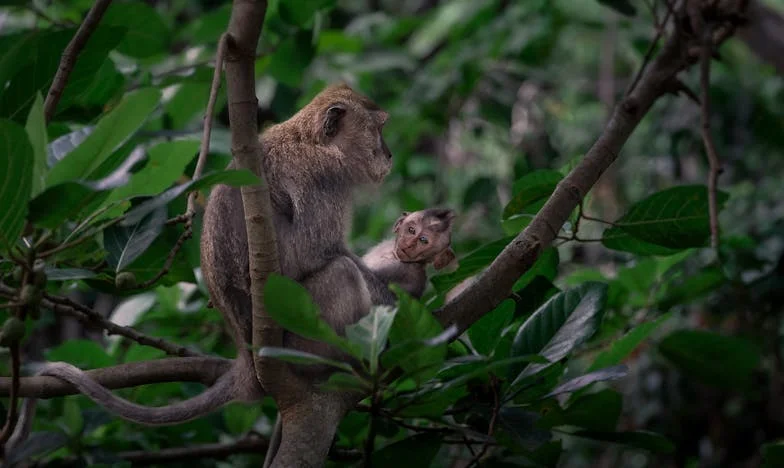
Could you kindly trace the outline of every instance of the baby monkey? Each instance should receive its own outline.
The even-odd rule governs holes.
[[[409,213],[405,212],[398,218],[393,227],[396,237],[385,241],[374,247],[362,257],[364,263],[376,276],[387,284],[394,283],[415,298],[421,298],[427,284],[426,265],[432,262],[436,271],[451,266],[456,266],[456,257],[451,247],[451,224],[455,214],[453,210],[434,208]]]

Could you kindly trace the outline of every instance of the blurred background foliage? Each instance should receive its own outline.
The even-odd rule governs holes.
[[[616,238],[607,235],[608,223],[584,218],[579,221],[579,241],[560,240],[518,284],[515,307],[473,327],[463,347],[481,355],[509,357],[509,344],[530,314],[561,289],[590,295],[599,281],[604,302],[595,333],[543,378],[540,397],[570,378],[624,361],[630,371],[623,379],[562,399],[526,400],[540,419],[536,426],[528,413],[508,414],[497,438],[508,449],[485,466],[644,467],[782,466],[784,366],[781,341],[784,288],[784,80],[737,39],[731,39],[713,63],[710,88],[713,132],[725,169],[721,177],[721,245],[717,253],[706,246],[705,222],[693,227],[670,210],[697,196],[694,215],[703,215],[707,164],[700,135],[700,109],[685,97],[665,96],[646,116],[615,163],[583,203],[583,213],[612,223],[657,192],[674,205],[650,201],[661,236],[627,229]],[[394,155],[394,170],[379,189],[359,194],[350,243],[358,253],[390,234],[399,212],[443,205],[458,211],[452,244],[462,262],[459,272],[436,277],[424,301],[436,306],[448,289],[488,265],[508,239],[527,224],[560,179],[592,145],[641,64],[655,32],[650,2],[661,19],[663,2],[539,0],[270,0],[256,65],[260,128],[287,118],[327,84],[343,80],[391,113],[384,135]],[[65,47],[93,1],[0,1],[0,141],[13,142],[16,130],[25,128],[31,143],[5,147],[9,153],[45,155],[47,168],[33,167],[47,182],[33,180],[24,200],[9,194],[14,178],[3,179],[3,205],[24,207],[35,228],[62,243],[78,229],[101,226],[88,241],[50,257],[48,291],[66,293],[123,325],[210,353],[234,355],[218,310],[208,308],[198,269],[199,222],[167,275],[154,287],[131,295],[115,287],[116,272],[133,271],[140,283],[159,271],[183,227],[152,222],[185,212],[183,196],[145,218],[160,231],[147,245],[136,244],[127,228],[110,221],[189,178],[193,172],[217,40],[225,30],[232,6],[229,1],[115,1],[83,51],[52,121],[44,127],[40,108]],[[117,453],[231,440],[253,430],[268,435],[275,406],[234,404],[207,417],[173,427],[145,428],[112,418],[83,396],[42,401],[35,428],[47,432],[51,446],[37,449],[47,467],[120,462]],[[88,368],[163,357],[165,352],[112,337],[45,309],[40,319],[27,321],[24,360],[63,360]],[[380,465],[457,466],[472,455],[460,446],[404,437],[406,431],[386,420],[379,430]],[[132,400],[155,406],[200,393],[202,385],[171,383],[118,391]],[[225,88],[219,96],[208,171],[221,171],[230,159]],[[339,430],[338,445],[358,449],[367,433],[368,414],[350,413]],[[458,395],[480,408],[491,400],[487,375]],[[109,189],[55,185],[100,180],[119,171],[131,181]],[[257,466],[260,456],[240,453],[221,461],[186,462],[206,466]],[[485,433],[490,415],[486,409],[461,415],[458,422]],[[55,164],[81,150],[88,162],[75,169]],[[695,69],[681,77],[693,89],[700,87]],[[577,213],[561,234],[569,237],[578,224]],[[146,162],[122,167],[139,150]],[[9,275],[13,264],[4,256],[0,268]],[[10,375],[7,358],[1,360],[3,375]],[[784,12],[784,1],[765,2]],[[637,215],[651,221],[648,212],[638,206]]]

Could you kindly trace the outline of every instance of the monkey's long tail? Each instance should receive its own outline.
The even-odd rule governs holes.
[[[197,396],[186,400],[162,407],[148,407],[131,402],[115,395],[90,377],[82,370],[70,364],[62,362],[55,362],[47,365],[39,374],[57,377],[74,385],[80,392],[108,410],[129,421],[147,425],[163,425],[180,423],[200,416],[217,409],[234,399],[233,382],[232,372],[228,372],[219,378],[214,385]]]

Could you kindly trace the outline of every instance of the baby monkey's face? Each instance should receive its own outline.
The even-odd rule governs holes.
[[[444,209],[428,209],[410,213],[404,212],[395,224],[394,229],[397,236],[395,240],[395,254],[403,263],[426,263],[433,262],[438,255],[449,249],[451,241],[451,222],[455,215],[452,210]]]

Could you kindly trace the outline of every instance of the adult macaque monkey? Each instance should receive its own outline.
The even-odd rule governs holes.
[[[380,183],[391,169],[391,154],[382,137],[382,129],[389,115],[369,100],[343,84],[326,88],[289,120],[271,127],[260,137],[262,157],[259,163],[269,185],[282,273],[304,285],[321,308],[323,316],[339,333],[369,311],[371,304],[394,304],[396,297],[346,246],[345,238],[352,213],[351,193],[357,186]],[[175,424],[204,415],[231,401],[255,401],[264,396],[255,376],[251,351],[251,306],[248,249],[241,189],[219,185],[212,192],[205,212],[201,242],[201,263],[205,280],[213,301],[230,326],[237,348],[237,355],[233,368],[199,396],[165,407],[145,407],[117,397],[74,366],[64,363],[49,363],[37,374],[54,376],[69,382],[98,404],[125,419],[147,425]],[[310,352],[330,354],[336,353],[325,345],[286,333],[286,345]],[[29,417],[25,423],[24,415],[18,429],[29,432]],[[25,405],[27,416],[32,413],[35,405]],[[24,439],[24,435],[16,434],[14,440]]]
[[[361,258],[379,279],[388,284],[392,283],[396,284],[415,298],[421,298],[427,285],[426,264],[433,263],[435,270],[441,270],[447,267],[456,267],[456,257],[451,247],[451,224],[455,214],[453,210],[433,208],[410,213],[406,211],[398,218],[393,227],[396,237],[385,241],[372,248]]]

